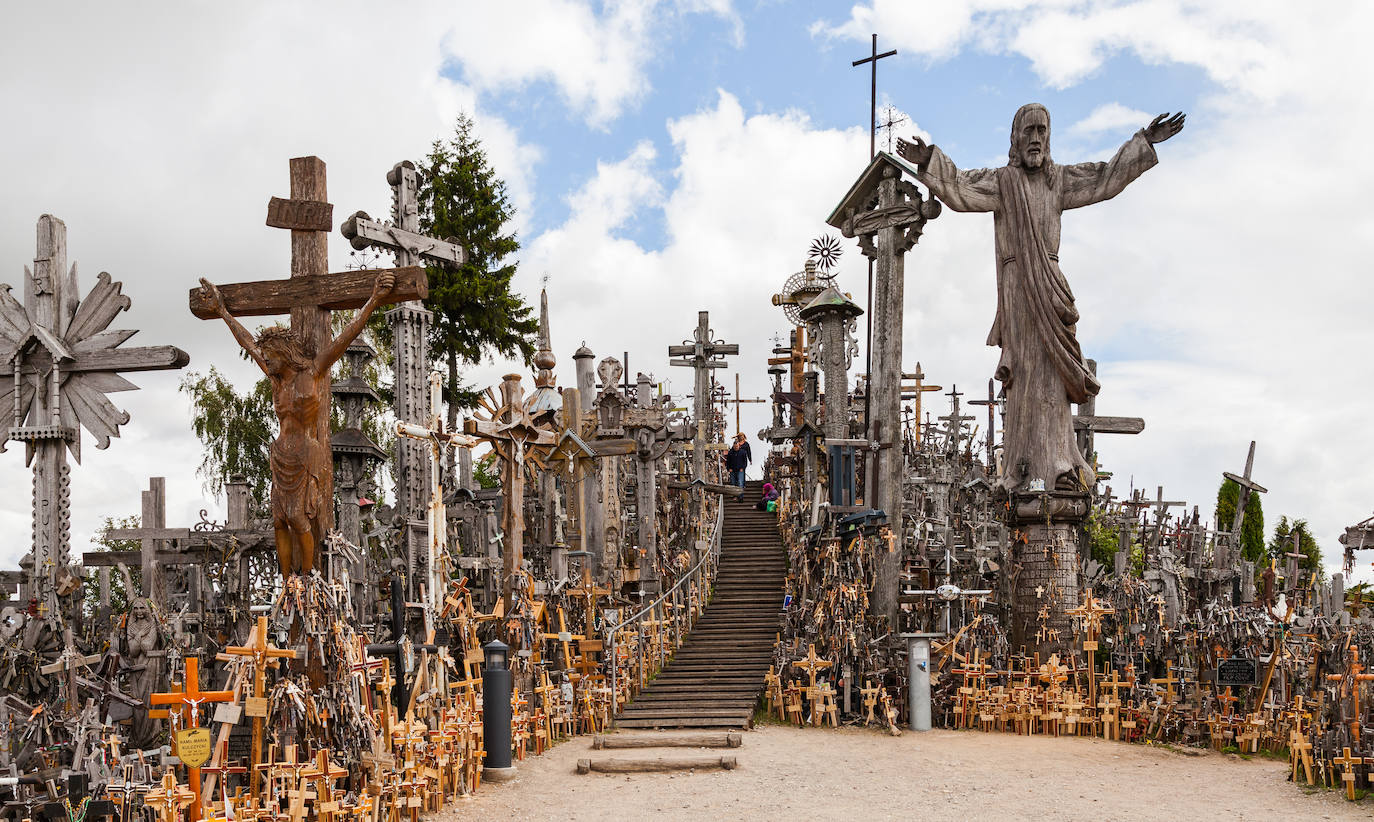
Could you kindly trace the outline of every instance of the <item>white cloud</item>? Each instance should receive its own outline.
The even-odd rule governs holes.
[[[987,0],[934,4],[889,0],[874,0],[852,6],[847,21],[818,21],[810,27],[814,37],[868,41],[874,31],[891,46],[935,60],[948,59],[968,47],[994,54],[1017,54],[1027,58],[1042,81],[1053,88],[1071,87],[1096,71],[1116,52],[1129,52],[1149,64],[1176,63],[1197,66],[1224,89],[1243,91],[1269,102],[1297,87],[1287,62],[1303,57],[1301,50],[1275,51],[1293,42],[1285,36],[1293,16],[1291,4],[1270,0],[1221,4],[1175,0]],[[1344,14],[1344,5],[1305,10],[1315,18]]]
[[[1149,123],[1153,117],[1145,112],[1130,108],[1116,102],[1099,105],[1088,116],[1070,125],[1067,130],[1072,135],[1084,137],[1097,136],[1104,132],[1125,131],[1129,133]]]
[[[534,81],[552,81],[572,109],[583,112],[590,123],[604,128],[628,106],[637,103],[650,88],[645,72],[667,20],[694,13],[717,15],[731,24],[736,45],[742,43],[743,25],[729,0],[617,0],[605,4],[600,14],[585,0],[538,0],[534,2],[474,4],[448,32],[444,43],[449,53],[462,60],[465,79],[479,89],[496,92],[517,90]],[[514,37],[493,36],[493,32],[510,32]]]

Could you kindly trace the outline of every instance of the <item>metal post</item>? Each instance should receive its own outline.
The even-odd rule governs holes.
[[[907,640],[908,662],[908,698],[909,728],[918,732],[931,730],[931,700],[929,664],[930,660],[930,639],[943,635],[936,633],[916,633],[899,635]]]
[[[482,777],[488,780],[500,781],[514,777],[515,771],[512,762],[512,711],[511,706],[512,676],[507,663],[510,646],[496,639],[484,646],[485,662],[482,676],[483,682],[483,728],[486,758]]]

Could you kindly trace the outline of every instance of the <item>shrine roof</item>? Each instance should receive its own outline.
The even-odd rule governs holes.
[[[879,152],[862,172],[846,194],[826,219],[827,224],[840,229],[845,218],[850,211],[860,211],[865,210],[886,168],[893,167],[900,173],[915,179],[918,172],[916,167],[897,157],[886,152]]]

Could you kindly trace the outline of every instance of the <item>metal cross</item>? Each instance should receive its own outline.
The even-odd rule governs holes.
[[[872,36],[872,46],[870,56],[852,62],[852,67],[857,67],[866,63],[871,65],[870,136],[870,161],[876,154],[876,77],[878,60],[897,55],[897,50],[892,50],[879,54],[877,50],[877,36],[875,32]]]

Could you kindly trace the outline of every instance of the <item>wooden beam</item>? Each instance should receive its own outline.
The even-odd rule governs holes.
[[[362,307],[370,296],[376,279],[382,273],[393,273],[397,281],[386,299],[387,303],[421,300],[428,296],[428,282],[424,269],[417,266],[389,269],[361,269],[317,275],[298,276],[285,279],[226,284],[218,286],[228,311],[235,316],[259,316],[285,313],[303,305],[314,305],[327,310],[356,309]],[[217,315],[199,286],[189,291],[189,305],[192,314],[201,319],[215,319]]]
[[[1139,434],[1145,429],[1145,421],[1141,418],[1083,415],[1076,415],[1072,418],[1075,431],[1089,431],[1102,434]]]

